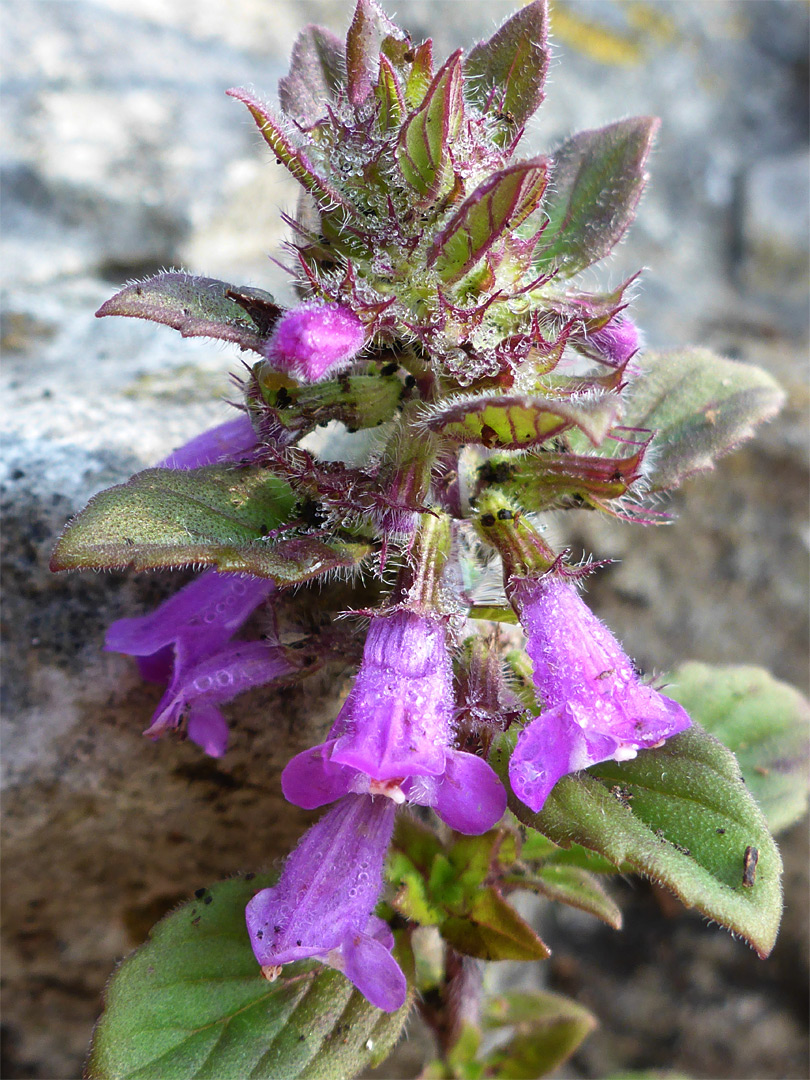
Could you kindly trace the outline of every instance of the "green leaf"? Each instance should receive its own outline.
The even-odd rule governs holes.
[[[763,958],[773,949],[781,917],[781,859],[760,810],[745,787],[734,755],[696,724],[658,749],[641,751],[635,760],[621,763],[605,762],[559,781],[539,814],[534,814],[510,792],[509,807],[520,820],[564,847],[573,841],[604,856],[618,866],[625,864],[671,889],[681,900],[744,938]],[[497,743],[490,762],[507,785],[509,746],[517,736],[510,733]],[[754,848],[758,854],[758,868],[753,886],[745,883],[745,869]]]
[[[514,1027],[512,1039],[504,1046],[490,1053],[485,1059],[486,1075],[505,1080],[534,1080],[555,1070],[568,1058],[597,1026],[597,1019],[586,1009],[564,996],[545,991],[534,991],[509,992],[489,999],[483,1019],[484,1027],[491,1030],[506,1027]]]
[[[458,952],[484,960],[504,960],[529,961],[545,959],[550,955],[550,951],[535,932],[503,897],[495,886],[477,891],[464,916],[452,915],[442,921],[440,929],[442,936]]]
[[[735,753],[747,785],[763,812],[773,833],[785,829],[803,816],[808,806],[808,733],[810,729],[810,705],[801,693],[761,668],[752,666],[718,667],[689,661],[670,675],[666,694],[683,704],[694,719]]]
[[[236,343],[242,348],[261,353],[265,342],[281,312],[270,294],[250,288],[233,286],[214,279],[193,276],[179,272],[167,272],[127,286],[103,304],[96,313],[96,317],[123,316],[146,319],[179,330],[183,337],[202,336]]]
[[[521,889],[526,889],[591,914],[618,930],[622,928],[622,918],[621,911],[597,878],[586,870],[573,865],[556,865],[552,863],[538,868],[528,877],[516,875],[505,880]]]
[[[383,1060],[400,1035],[410,1007],[410,1000],[396,1013],[386,1014],[370,1005],[341,974],[308,961],[287,966],[274,984],[261,977],[245,928],[244,907],[258,889],[273,883],[270,877],[250,879],[238,878],[218,883],[162,920],[152,931],[147,942],[122,963],[107,986],[104,1011],[94,1033],[86,1075],[92,1080],[225,1080],[248,1077],[258,1080],[327,1080],[349,1076]]]
[[[580,132],[565,143],[552,157],[550,194],[541,208],[549,221],[536,250],[534,260],[538,269],[554,270],[566,276],[575,274],[607,255],[619,241],[632,222],[646,179],[645,164],[660,122],[654,117],[637,117],[612,124],[602,129]]]
[[[706,349],[689,349],[670,353],[646,352],[638,360],[641,371],[626,395],[624,424],[655,431],[653,462],[648,477],[651,492],[678,487],[690,474],[713,469],[715,460],[752,436],[756,425],[775,416],[784,403],[785,395],[774,379],[760,367],[717,357]]]
[[[457,443],[479,443],[489,447],[520,449],[544,443],[572,427],[579,428],[596,447],[602,442],[619,417],[621,406],[615,395],[607,394],[595,399],[557,400],[547,398],[484,393],[486,394],[460,396],[430,410],[421,422],[423,426]]]
[[[502,143],[508,141],[538,109],[544,97],[543,90],[549,59],[547,43],[547,5],[545,0],[535,0],[524,6],[501,26],[489,41],[480,43],[471,50],[464,63],[465,93],[468,100],[484,112],[495,111]]]
[[[261,539],[287,521],[298,500],[289,486],[262,466],[213,465],[191,470],[152,469],[136,474],[126,483],[100,492],[67,526],[55,547],[50,566],[53,571],[93,568],[133,568],[137,570],[188,565],[215,565],[218,569],[275,578],[282,584],[300,582],[333,570],[353,566],[369,552],[366,544],[327,544],[317,538],[304,536],[273,541]]]
[[[454,182],[450,146],[458,133],[463,117],[463,101],[461,89],[461,51],[456,51],[437,73],[422,104],[403,126],[395,154],[401,172],[405,180],[422,198],[422,203],[427,204],[436,201],[449,192]]]
[[[434,265],[441,280],[446,283],[456,282],[470,272],[479,261],[507,229],[513,230],[537,207],[547,184],[547,169],[544,161],[537,159],[519,163],[494,174],[481,184],[461,205],[437,236],[426,255],[427,267]]]
[[[325,116],[327,103],[336,97],[343,81],[343,46],[340,38],[324,27],[309,24],[299,34],[293,46],[290,70],[288,74],[280,79],[278,86],[279,99],[282,110],[305,128],[310,127]]]

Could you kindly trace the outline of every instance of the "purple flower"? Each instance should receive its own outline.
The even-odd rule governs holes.
[[[640,332],[634,321],[618,313],[603,326],[589,335],[589,342],[592,348],[596,350],[602,362],[620,368],[624,366],[638,350],[641,344]]]
[[[309,301],[285,312],[278,321],[267,344],[265,354],[270,363],[280,370],[306,383],[319,381],[350,362],[363,347],[366,335],[363,324],[353,312],[342,306]]]
[[[276,886],[258,892],[247,905],[246,922],[253,950],[266,978],[274,981],[284,964],[308,958],[315,958],[343,973],[373,1005],[390,1013],[403,1005],[407,990],[405,977],[391,954],[394,939],[387,924],[373,914],[382,885],[382,869],[394,825],[395,805],[389,799],[347,794],[306,833],[288,859]]]
[[[452,673],[444,626],[431,618],[402,610],[372,619],[364,649],[363,662],[352,689],[335,722],[327,742],[295,756],[282,773],[282,787],[287,800],[309,809],[331,802],[348,793],[384,794],[397,803],[408,801],[432,807],[450,827],[467,834],[483,833],[499,820],[505,809],[505,791],[491,768],[482,758],[453,749]]]
[[[244,413],[233,419],[206,431],[175,450],[159,463],[158,467],[176,469],[190,469],[227,461],[233,461],[249,454],[257,445],[257,435],[248,417]]]
[[[231,699],[248,688],[266,683],[292,670],[280,649],[261,642],[228,642],[253,611],[276,589],[271,580],[219,573],[212,568],[194,580],[147,615],[117,620],[107,631],[104,649],[137,656],[142,677],[149,681],[170,683],[145,734],[154,736],[187,720],[189,737],[212,756],[222,756],[227,740],[227,725],[216,705]]]
[[[551,573],[539,578],[512,578],[509,597],[518,612],[527,638],[527,651],[534,665],[534,681],[544,705],[543,712],[522,731],[510,762],[510,779],[516,795],[534,811],[539,811],[557,781],[565,775],[609,759],[620,761],[634,758],[638,750],[656,746],[690,725],[690,718],[682,706],[641,682],[632,664],[611,632],[588,608],[573,585]]]

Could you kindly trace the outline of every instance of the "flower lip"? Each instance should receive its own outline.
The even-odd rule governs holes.
[[[527,651],[534,665],[534,681],[545,708],[520,734],[510,764],[510,778],[516,794],[535,812],[540,809],[559,778],[607,759],[631,760],[640,749],[653,748],[692,723],[683,707],[641,682],[631,662],[612,633],[588,608],[573,585],[553,572],[539,578],[513,578],[509,584],[510,599],[517,610],[527,638]]]
[[[380,793],[400,803],[404,799],[432,807],[452,827],[466,833],[482,833],[496,823],[505,811],[505,792],[491,767],[480,758],[454,749],[452,671],[443,622],[399,608],[389,615],[372,618],[360,671],[325,743],[300,753],[289,762],[282,774],[282,786],[286,799],[307,809],[323,805],[349,793]]]
[[[386,924],[373,913],[382,885],[382,869],[394,826],[395,806],[389,799],[347,794],[306,833],[288,859],[277,885],[257,893],[246,906],[246,921],[253,951],[265,977],[274,980],[283,965],[302,959],[316,959],[343,972],[374,1005],[391,1012],[403,1005],[407,991],[405,979],[391,952],[394,938]]]

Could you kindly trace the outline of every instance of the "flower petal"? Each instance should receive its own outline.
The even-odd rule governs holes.
[[[465,834],[474,835],[484,833],[499,821],[506,809],[506,794],[502,784],[488,763],[475,755],[454,750],[447,753],[445,774],[437,785],[436,800],[432,805],[439,817],[452,828]]]
[[[341,950],[343,963],[341,969],[346,976],[368,1000],[373,1005],[387,1012],[392,1012],[403,1006],[407,993],[407,983],[404,975],[391,953],[379,940],[365,934],[358,933],[347,939]]]
[[[257,435],[247,415],[241,414],[235,418],[206,431],[175,450],[158,464],[158,468],[185,469],[196,468],[224,461],[237,459],[253,450],[258,442]]]

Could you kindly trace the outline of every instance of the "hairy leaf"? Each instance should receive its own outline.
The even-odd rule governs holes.
[[[496,447],[519,449],[542,444],[572,427],[580,429],[594,446],[600,445],[619,418],[621,405],[618,398],[612,395],[578,400],[553,400],[548,398],[484,393],[458,397],[432,409],[421,422],[426,428],[458,443],[479,443],[491,448]]]
[[[510,808],[523,823],[537,829],[562,847],[574,842],[605,856],[618,866],[625,864],[669,888],[684,902],[746,939],[760,956],[768,955],[775,941],[781,917],[781,859],[762,815],[745,786],[733,754],[695,724],[657,749],[641,751],[635,761],[605,762],[559,781],[539,814],[534,814],[510,792]],[[500,738],[490,761],[503,780],[508,784],[508,757],[514,734]],[[752,851],[758,854],[758,867],[753,883],[746,880]]]
[[[279,80],[279,100],[283,111],[305,128],[311,127],[325,115],[326,104],[335,97],[343,81],[343,44],[337,36],[324,27],[308,25],[299,34],[293,46],[290,72]]]
[[[601,129],[578,133],[563,145],[552,157],[550,194],[541,208],[549,222],[535,251],[535,264],[540,269],[554,270],[564,275],[575,274],[607,255],[622,237],[632,222],[646,179],[645,166],[659,122],[656,118],[639,117],[618,122]]]
[[[488,1000],[483,1018],[484,1027],[490,1030],[511,1027],[515,1030],[509,1042],[488,1054],[485,1060],[486,1075],[511,1080],[542,1077],[555,1070],[576,1050],[581,1043],[597,1026],[596,1018],[586,1009],[566,997],[546,991],[531,990],[513,992],[493,997]]]
[[[283,126],[271,112],[268,107],[246,90],[241,88],[231,88],[227,93],[247,106],[259,128],[260,132],[275,156],[277,161],[285,166],[291,174],[314,199],[321,209],[330,209],[347,205],[344,199],[325,177],[321,175],[303,150],[295,147]]]
[[[484,960],[504,960],[529,961],[545,959],[550,955],[550,951],[536,933],[504,898],[495,886],[477,890],[464,915],[451,915],[441,922],[441,935],[457,952]]]
[[[513,230],[536,208],[546,187],[547,171],[545,162],[536,159],[519,163],[494,174],[481,184],[461,205],[448,223],[437,236],[426,255],[427,266],[434,265],[441,280],[447,283],[457,282],[472,269],[507,229]]]
[[[801,693],[761,668],[752,666],[717,667],[690,661],[673,672],[666,693],[685,706],[692,716],[736,755],[747,785],[765,815],[771,830],[777,832],[793,824],[806,812],[808,803],[808,736],[810,732],[810,705]]]
[[[183,337],[202,336],[236,343],[242,348],[261,353],[265,342],[281,312],[270,294],[259,290],[235,286],[213,279],[192,276],[181,272],[166,272],[141,282],[130,284],[103,304],[96,313],[97,317],[117,315],[146,319],[179,330]]]
[[[488,41],[480,43],[471,50],[465,61],[464,68],[466,97],[482,110],[488,112],[494,111],[505,141],[514,135],[516,128],[522,127],[541,105],[544,96],[543,90],[549,59],[547,43],[547,3],[543,0],[533,0],[508,19]]]
[[[679,486],[690,474],[713,469],[715,460],[752,436],[756,425],[775,416],[784,403],[785,395],[774,379],[760,367],[717,357],[706,349],[689,349],[671,353],[645,352],[639,360],[641,372],[626,396],[624,424],[655,431],[652,462],[648,478],[650,491],[668,490]]]
[[[222,571],[241,572],[274,578],[282,584],[297,583],[336,569],[352,566],[369,551],[363,544],[328,544],[314,537],[291,537],[277,540],[263,539],[288,520],[297,500],[288,484],[259,466],[214,465],[192,470],[152,469],[136,474],[126,483],[100,492],[67,526],[54,549],[51,570],[133,567],[137,570],[188,565],[213,565]]]
[[[573,865],[556,865],[552,863],[538,867],[530,876],[516,876],[507,880],[518,888],[530,890],[553,900],[579,909],[595,916],[617,930],[622,928],[621,911],[597,878],[586,870]]]
[[[105,1008],[95,1030],[86,1075],[92,1080],[180,1080],[250,1076],[258,1080],[336,1080],[380,1063],[400,1036],[412,999],[397,1012],[389,1015],[370,1005],[341,974],[309,961],[287,966],[274,984],[262,978],[246,930],[244,909],[257,890],[273,883],[267,875],[249,880],[244,877],[218,883],[156,924],[147,942],[121,964],[105,991]]]
[[[463,102],[461,90],[461,51],[456,51],[437,73],[422,104],[413,114],[403,127],[396,150],[396,156],[403,178],[422,198],[424,204],[435,201],[448,192],[453,183],[452,162],[450,155],[450,146],[457,134],[463,117]]]
[[[401,39],[402,33],[373,0],[358,0],[348,32],[346,44],[346,60],[349,101],[355,106],[361,105],[369,95],[377,79],[380,49],[384,40],[391,37]]]

